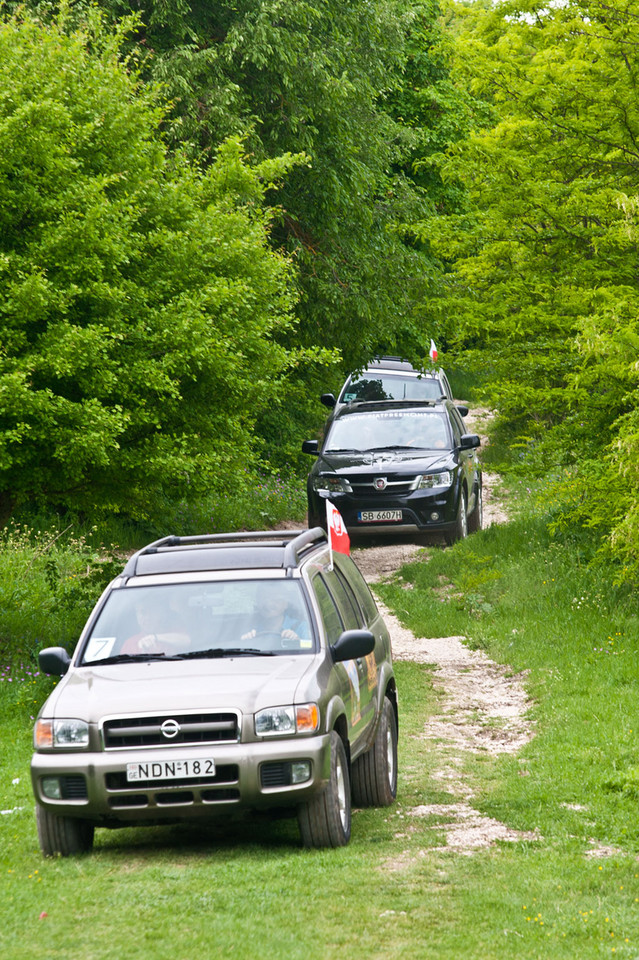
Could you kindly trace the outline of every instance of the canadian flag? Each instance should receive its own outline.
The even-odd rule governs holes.
[[[430,344],[430,348],[429,355],[432,361],[436,361],[438,356],[438,352],[435,343],[431,338]]]
[[[332,554],[333,550],[349,555],[350,553],[350,539],[342,517],[337,508],[328,499],[326,500],[327,518],[327,526],[329,547],[332,567]]]

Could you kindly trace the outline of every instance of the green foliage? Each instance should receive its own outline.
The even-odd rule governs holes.
[[[506,436],[526,469],[539,472],[565,465],[579,466],[583,503],[573,520],[582,520],[586,510],[615,553],[627,559],[629,574],[639,567],[636,535],[639,529],[633,474],[638,451],[634,415],[636,406],[639,287],[636,276],[637,242],[636,67],[626,52],[639,42],[639,9],[632,3],[610,15],[610,8],[598,0],[552,5],[515,1],[493,6],[475,5],[458,8],[456,76],[486,107],[475,116],[473,133],[451,152],[446,174],[466,188],[466,207],[450,217],[431,220],[434,248],[454,266],[448,276],[447,296],[438,303],[440,314],[454,318],[447,329],[465,361],[481,368],[491,377],[485,395],[497,410]]]
[[[108,551],[90,546],[85,537],[75,535],[72,529],[40,529],[11,525],[5,529],[0,542],[0,663],[16,665],[21,658],[34,671],[37,651],[42,647],[61,645],[71,651],[95,602],[108,582],[121,570],[122,562]]]
[[[345,4],[339,0],[255,0],[239,2],[172,4],[150,0],[130,48],[139,55],[146,51],[145,75],[161,82],[172,105],[165,127],[172,145],[188,144],[192,155],[206,162],[224,137],[243,135],[258,159],[304,150],[309,162],[294,169],[276,198],[281,210],[273,242],[293,256],[300,273],[299,329],[285,341],[336,348],[343,357],[342,373],[380,351],[424,356],[434,330],[424,310],[425,295],[433,290],[439,268],[426,243],[407,225],[456,200],[456,193],[441,183],[434,157],[447,141],[460,133],[458,96],[448,79],[448,67],[437,47],[441,34],[438,5],[430,0],[359,0]],[[100,5],[114,19],[139,7],[121,0],[101,0]],[[298,371],[301,384],[316,380],[316,369]]]
[[[4,19],[0,40],[0,520],[18,505],[32,500],[94,512],[123,511],[138,517],[153,515],[153,499],[227,488],[251,457],[252,425],[257,414],[282,383],[287,367],[301,358],[276,342],[292,328],[293,282],[290,264],[266,245],[271,216],[263,198],[299,161],[289,155],[248,167],[239,141],[222,143],[206,174],[200,174],[178,154],[169,157],[157,130],[162,117],[156,88],[140,84],[131,63],[121,58],[122,32],[107,31],[94,11],[83,26],[67,31],[64,23],[44,25],[25,16]]]

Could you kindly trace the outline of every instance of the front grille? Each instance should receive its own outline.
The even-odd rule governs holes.
[[[233,742],[239,741],[239,724],[237,715],[233,713],[204,713],[200,714],[173,714],[160,716],[124,718],[111,718],[103,723],[103,735],[105,749],[118,749],[130,747],[167,746],[186,744]],[[169,720],[172,732],[178,727],[178,732],[173,736],[166,736],[160,728]]]
[[[63,775],[59,777],[61,793],[61,798],[65,800],[77,800],[82,799],[84,800],[88,798],[86,779],[83,775]]]
[[[238,788],[226,787],[208,788],[200,792],[192,791],[175,791],[159,793],[148,792],[144,793],[114,795],[109,797],[109,806],[115,810],[122,810],[132,808],[165,807],[190,805],[199,803],[206,804],[236,802],[240,801],[240,792]]]
[[[382,498],[386,496],[395,496],[399,494],[404,494],[412,492],[415,488],[418,476],[408,476],[396,478],[385,477],[387,486],[382,490],[377,489],[374,484],[375,480],[380,478],[383,474],[376,474],[368,476],[361,476],[356,479],[348,478],[354,494],[358,496],[364,496],[368,498],[373,496]]]

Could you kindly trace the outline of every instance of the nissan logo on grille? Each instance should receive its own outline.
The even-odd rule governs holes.
[[[387,479],[384,477],[379,477],[374,479],[374,485],[373,483],[375,489],[381,491],[385,490],[387,486]]]
[[[173,739],[180,733],[180,724],[174,719],[166,719],[161,725],[160,730],[164,737],[168,739]]]

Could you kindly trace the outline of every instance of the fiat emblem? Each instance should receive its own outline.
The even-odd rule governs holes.
[[[164,737],[168,739],[173,739],[180,733],[180,724],[174,719],[166,719],[161,725],[160,730]]]
[[[379,477],[374,479],[374,488],[377,490],[382,491],[386,489],[387,485],[387,479],[384,477]]]

